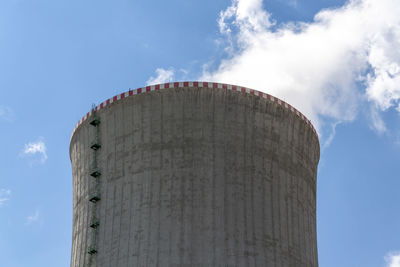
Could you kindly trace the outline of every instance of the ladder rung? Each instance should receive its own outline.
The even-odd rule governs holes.
[[[91,224],[90,223],[90,227],[95,229],[99,226],[99,222],[97,220],[93,220]]]
[[[99,150],[97,149],[101,148],[101,145],[97,142],[95,142],[91,144],[90,148],[94,150]]]
[[[100,124],[100,120],[96,117],[94,118],[90,121],[90,124],[94,126],[98,126]]]
[[[94,169],[90,174],[90,176],[95,177],[95,178],[100,176],[101,174],[101,173],[98,169]]]
[[[101,199],[98,195],[94,195],[90,197],[89,200],[90,202],[95,203],[101,200]]]
[[[97,249],[94,247],[89,247],[88,252],[88,254],[92,255],[97,253]]]

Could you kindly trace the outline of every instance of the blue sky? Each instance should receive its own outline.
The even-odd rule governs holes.
[[[69,157],[69,137],[76,123],[91,107],[116,94],[151,83],[186,80],[206,80],[237,84],[264,91],[284,99],[305,113],[319,130],[322,150],[318,173],[317,214],[319,259],[321,267],[367,267],[400,266],[400,113],[400,2],[396,0],[359,0],[355,1],[329,0],[206,0],[136,1],[132,0],[98,1],[2,0],[0,6],[0,266],[10,267],[31,266],[69,266],[72,234],[72,178]]]

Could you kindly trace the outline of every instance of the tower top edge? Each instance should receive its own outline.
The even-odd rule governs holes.
[[[195,81],[187,81],[183,82],[174,82],[151,85],[146,86],[135,89],[131,89],[125,92],[116,95],[110,98],[95,106],[78,121],[73,130],[71,136],[70,141],[74,135],[74,134],[81,124],[87,120],[93,113],[102,109],[110,105],[110,104],[131,96],[145,93],[155,91],[167,89],[186,88],[206,88],[223,89],[245,93],[263,98],[283,107],[297,115],[301,119],[309,126],[315,135],[318,141],[319,140],[317,131],[309,119],[298,110],[286,102],[276,97],[266,93],[260,91],[245,87],[241,86],[222,83],[209,82]]]

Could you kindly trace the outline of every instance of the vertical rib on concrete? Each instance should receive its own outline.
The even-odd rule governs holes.
[[[269,266],[280,267],[295,266],[318,267],[315,216],[317,166],[319,158],[319,143],[312,129],[293,112],[277,104],[257,96],[223,89],[197,88],[171,88],[128,97],[111,104],[96,113],[100,120],[100,139],[102,147],[98,152],[98,164],[101,170],[101,201],[97,204],[100,221],[97,245],[98,251],[92,266],[104,267],[133,266]],[[92,154],[89,147],[95,130],[85,121],[76,131],[71,140],[70,153],[73,170],[74,212],[71,266],[85,266],[88,260],[89,226],[91,203],[87,200],[91,184],[89,173]]]

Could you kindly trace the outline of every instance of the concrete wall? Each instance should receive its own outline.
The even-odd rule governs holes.
[[[100,179],[101,198],[96,207],[100,223],[96,244],[98,251],[93,258],[93,266],[238,266],[311,267],[318,266],[316,228],[316,179],[319,156],[319,144],[316,136],[308,125],[291,111],[258,96],[221,89],[197,88],[173,88],[133,96],[120,100],[97,112],[101,122],[99,130],[102,148],[98,150],[98,162],[102,172]],[[73,170],[73,237],[71,266],[87,266],[89,258],[87,251],[91,236],[91,229],[88,225],[93,204],[88,201],[89,192],[94,186],[93,179],[89,174],[93,153],[89,147],[95,135],[95,128],[86,121],[76,131],[71,140],[70,153]]]

